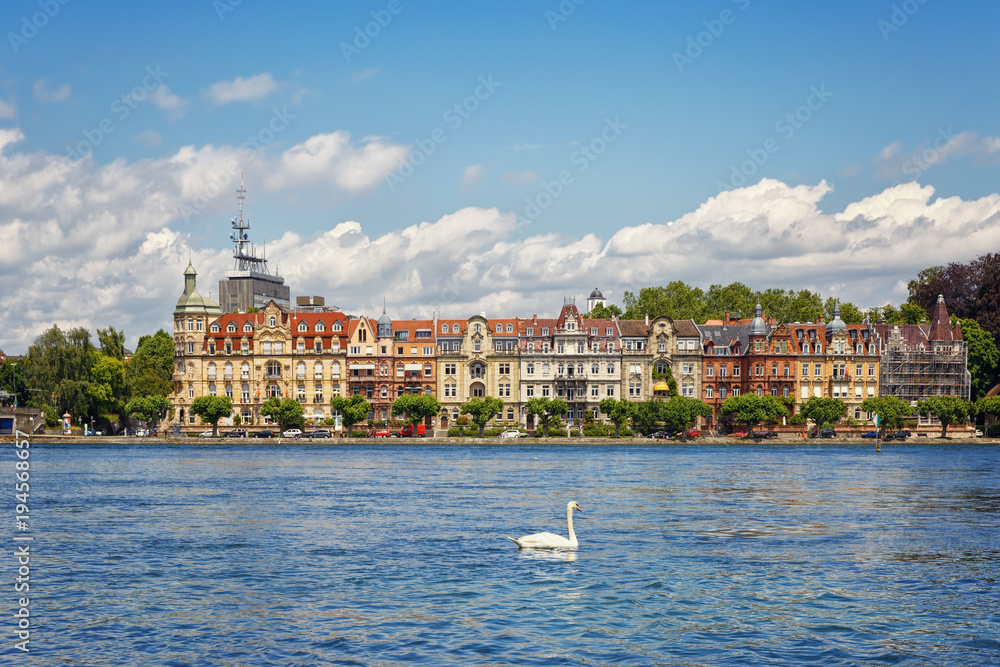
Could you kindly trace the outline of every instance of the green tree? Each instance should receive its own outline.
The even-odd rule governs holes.
[[[673,433],[682,432],[693,425],[698,417],[711,417],[713,412],[712,407],[698,399],[680,396],[673,396],[667,401],[663,401],[660,410],[661,418],[667,430]]]
[[[937,418],[942,426],[941,438],[946,437],[948,426],[954,423],[964,423],[968,421],[970,415],[974,413],[975,407],[971,402],[956,396],[945,395],[931,397],[918,401],[916,409],[918,413],[931,415]]]
[[[609,397],[600,401],[599,408],[615,426],[615,432],[614,437],[619,439],[621,426],[634,417],[637,410],[637,404],[623,399],[617,399]]]
[[[134,416],[141,421],[147,422],[155,429],[158,423],[166,417],[173,408],[172,404],[169,400],[162,396],[156,394],[151,396],[134,397],[126,404],[125,409],[126,413]]]
[[[98,338],[100,346],[100,353],[111,358],[124,362],[124,341],[125,339],[123,330],[116,330],[112,325],[105,329],[98,329]]]
[[[848,324],[857,324],[862,322],[865,316],[858,307],[851,303],[829,298],[824,305],[824,314],[828,322],[834,320],[834,308],[839,306],[841,320]]]
[[[460,413],[469,415],[472,422],[478,427],[479,433],[479,438],[483,437],[485,426],[491,418],[500,413],[504,409],[504,404],[501,399],[487,396],[485,397],[475,397],[460,406]]]
[[[91,381],[85,390],[92,399],[94,408],[101,415],[120,414],[124,405],[125,391],[125,366],[123,362],[111,356],[99,355],[95,358],[91,372]]]
[[[583,316],[584,317],[594,319],[610,319],[613,317],[622,318],[623,312],[617,305],[604,306],[598,303],[591,312]]]
[[[673,319],[692,319],[703,322],[704,293],[700,288],[692,287],[681,281],[674,281],[665,286],[641,288],[638,297],[629,291],[624,292],[623,299],[625,308],[624,319],[644,319],[647,314],[651,318],[659,316],[667,316]]]
[[[884,434],[886,429],[902,427],[903,418],[913,414],[913,410],[908,403],[894,396],[880,396],[865,399],[861,404],[861,410],[878,415],[880,422],[880,431]]]
[[[835,423],[847,414],[847,404],[839,398],[827,398],[811,396],[800,406],[799,414],[815,423],[817,432],[826,425]]]
[[[528,400],[525,407],[528,413],[537,417],[539,422],[543,428],[543,437],[548,437],[548,428],[551,423],[562,414],[566,412],[568,408],[567,404],[561,399],[552,399],[548,397],[536,397]]]
[[[349,398],[345,398],[338,396],[334,396],[331,400],[331,406],[333,410],[340,413],[343,425],[347,428],[347,434],[350,438],[353,425],[354,425],[366,419],[371,408],[369,403],[362,394],[355,394]]]
[[[635,406],[632,418],[633,424],[636,430],[647,434],[661,428],[663,419],[661,411],[664,404],[662,400],[654,398],[632,404]]]
[[[190,413],[200,416],[202,421],[207,423],[211,423],[214,437],[218,435],[218,422],[221,418],[231,416],[233,408],[230,398],[226,396],[217,396],[205,395],[195,398],[190,407]]]
[[[927,313],[919,306],[907,303],[901,306],[899,310],[899,319],[905,324],[919,324],[921,320],[927,319]]]
[[[436,416],[441,410],[441,403],[431,394],[404,394],[396,399],[391,406],[391,414],[396,417],[405,415],[407,420],[415,427],[427,418]]]
[[[962,331],[962,335],[967,344],[968,354],[968,369],[971,375],[971,399],[976,401],[985,396],[988,391],[997,383],[997,373],[1000,362],[1000,354],[993,335],[982,329],[977,321],[970,319],[957,319]]]
[[[173,391],[174,343],[171,335],[161,329],[153,335],[140,337],[137,348],[126,367],[127,395],[132,396],[146,396],[156,394],[168,397]]]
[[[734,318],[746,318],[753,317],[757,300],[757,294],[747,286],[739,282],[735,282],[725,286],[717,285],[711,285],[705,296],[704,318],[721,319],[727,311]]]
[[[305,420],[303,407],[297,400],[289,398],[282,399],[278,397],[271,397],[262,404],[259,411],[262,416],[268,416],[278,424],[279,432],[283,433],[285,430],[294,428],[301,429],[305,426]]]
[[[25,382],[26,372],[25,364],[22,362],[16,362],[10,359],[6,359],[0,367],[0,389],[7,391],[10,395],[8,401],[22,407],[28,404],[30,400],[28,386]]]
[[[775,396],[767,395],[758,395],[753,392],[730,397],[724,401],[720,409],[720,415],[730,415],[734,423],[746,425],[748,429],[748,434],[753,431],[756,426],[762,422],[776,421],[788,415],[788,410]]]
[[[25,358],[26,384],[33,389],[40,390],[33,399],[40,402],[48,397],[55,402],[59,414],[69,411],[74,417],[99,417],[96,405],[88,392],[93,364],[97,353],[90,339],[90,332],[83,328],[77,328],[64,332],[55,325],[36,337]],[[18,365],[18,375],[23,372]]]

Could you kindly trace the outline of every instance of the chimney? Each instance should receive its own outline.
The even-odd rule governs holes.
[[[533,316],[533,324],[536,325],[538,324],[537,319],[537,314],[536,314],[534,315]]]

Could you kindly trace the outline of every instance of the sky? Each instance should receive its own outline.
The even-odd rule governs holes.
[[[236,193],[242,178],[250,237],[295,295],[318,295],[350,314],[379,315],[383,302],[393,318],[554,315],[570,295],[581,305],[594,287],[619,306],[625,292],[678,280],[704,288],[740,281],[754,289],[809,289],[865,307],[906,301],[906,283],[927,266],[966,261],[998,248],[1000,149],[997,26],[1000,2],[931,0],[814,2],[541,0],[493,2],[394,0],[281,4],[244,0],[184,0],[174,3],[61,0],[8,0],[0,11],[0,347],[16,356],[50,326],[124,329],[128,346],[170,324],[189,260],[197,269],[199,292],[217,298],[218,282],[233,265],[229,220],[240,212]]]

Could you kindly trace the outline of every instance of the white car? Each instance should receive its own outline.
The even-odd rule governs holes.
[[[498,438],[519,438],[526,435],[515,429],[509,429],[511,430],[506,430],[499,434]]]
[[[213,436],[213,432],[212,430],[208,430],[203,432],[199,434],[199,437],[211,437]]]
[[[302,431],[298,429],[288,429],[283,432],[283,437],[292,438],[297,438],[302,435]]]

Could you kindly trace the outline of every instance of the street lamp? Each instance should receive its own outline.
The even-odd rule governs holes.
[[[79,427],[81,430],[82,432],[82,416],[78,416],[78,423]]]
[[[13,376],[13,386],[14,400],[14,404],[15,412],[18,406],[17,399],[16,370],[17,362],[12,362]]]

